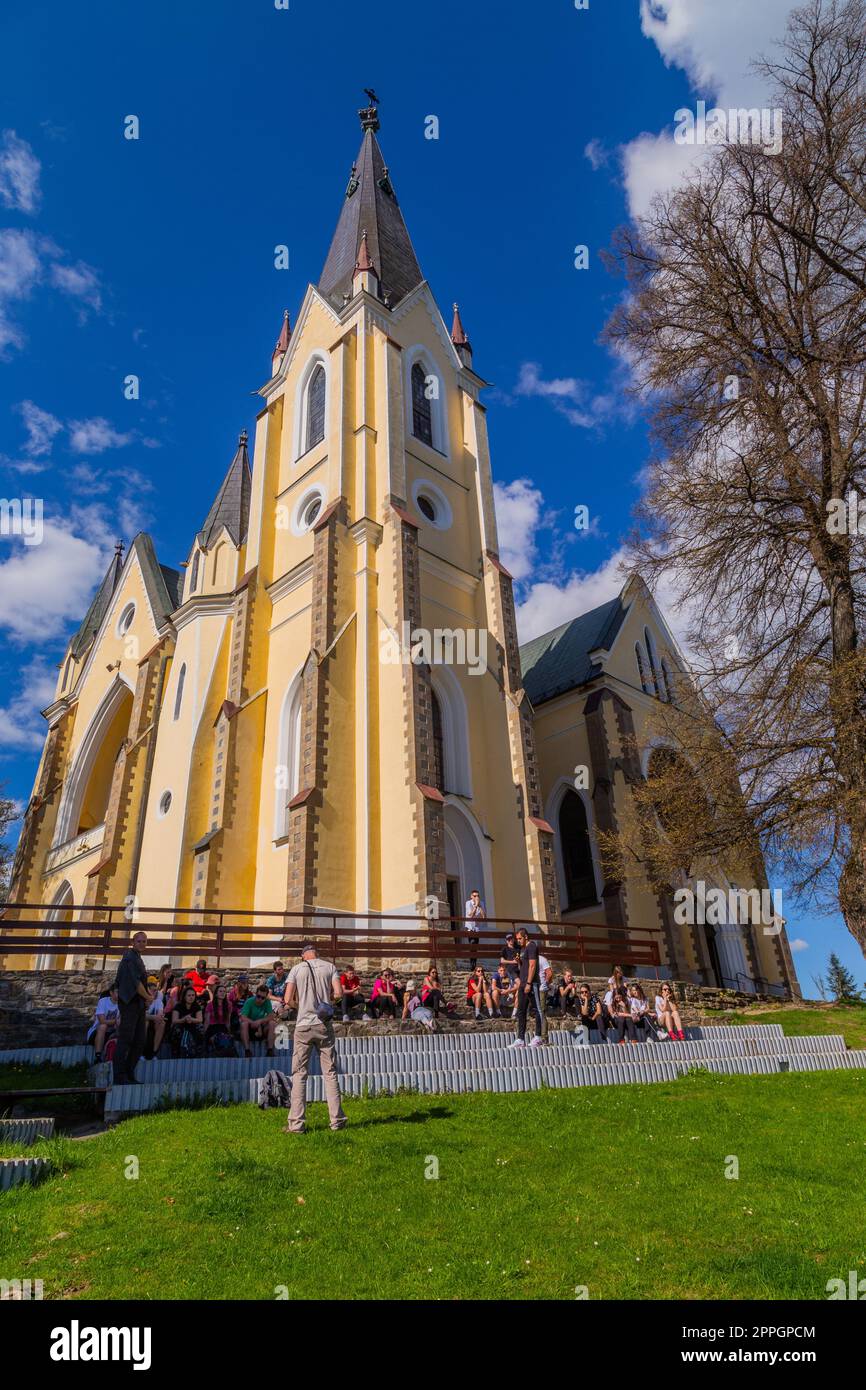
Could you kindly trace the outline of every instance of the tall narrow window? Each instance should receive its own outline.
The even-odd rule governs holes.
[[[179,673],[175,701],[173,719],[177,720],[180,714],[182,705],[186,673],[186,663],[181,666]]]
[[[648,628],[645,628],[644,634],[647,652],[653,681],[655,689],[655,693],[659,698],[663,698],[660,682],[658,663],[653,637]]]
[[[190,593],[194,593],[197,588],[199,574],[200,552],[196,550],[193,561],[190,583]]]
[[[661,674],[665,690],[666,698],[669,702],[676,703],[675,690],[670,668],[666,660],[662,658],[661,667]]]
[[[325,427],[326,376],[324,367],[319,363],[312,373],[307,390],[306,435],[305,448],[309,450],[324,439]]]
[[[432,734],[433,752],[433,780],[432,785],[441,792],[445,794],[443,724],[441,707],[435,692],[431,689]]]
[[[643,652],[640,643],[635,643],[635,649],[640,682],[644,693],[652,694],[652,686],[647,674]]]
[[[426,393],[427,379],[424,368],[419,361],[413,365],[411,373],[413,425],[413,433],[418,439],[432,447],[433,443],[431,403]]]
[[[568,909],[575,909],[597,902],[597,892],[586,812],[582,798],[572,791],[567,791],[562,801],[559,814],[559,833]]]
[[[286,693],[281,711],[279,737],[279,764],[277,769],[276,790],[275,839],[283,838],[289,833],[290,819],[289,803],[300,789],[302,752],[301,745],[303,710],[303,681],[297,678]]]
[[[67,659],[64,671],[61,690],[65,691],[67,687],[71,670],[72,669],[73,659],[71,654]]]

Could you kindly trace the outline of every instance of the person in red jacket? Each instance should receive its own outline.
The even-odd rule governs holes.
[[[339,976],[342,990],[342,1019],[344,1024],[349,1022],[349,1012],[353,1006],[364,1006],[364,998],[361,989],[361,981],[354,968],[350,966]]]

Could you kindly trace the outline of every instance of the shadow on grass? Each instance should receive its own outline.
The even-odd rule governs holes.
[[[357,1120],[351,1120],[348,1127],[352,1129],[384,1125],[403,1124],[420,1124],[432,1120],[454,1118],[455,1112],[443,1106],[438,1106],[425,1110],[416,1110],[406,1114],[392,1114],[379,1117]]]

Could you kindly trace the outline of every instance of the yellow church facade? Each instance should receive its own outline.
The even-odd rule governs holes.
[[[75,933],[76,920],[98,921],[107,907],[162,908],[183,960],[183,929],[218,908],[261,914],[377,914],[417,918],[461,916],[470,891],[478,888],[488,916],[550,925],[593,922],[622,940],[643,927],[658,934],[662,973],[699,983],[798,990],[785,932],[678,925],[669,898],[638,883],[604,881],[595,835],[614,826],[629,789],[631,748],[683,672],[674,640],[645,586],[633,580],[607,604],[520,648],[511,580],[499,554],[483,387],[458,310],[447,324],[421,272],[378,142],[376,110],[361,112],[363,136],[322,275],[307,291],[293,327],[285,315],[251,442],[244,433],[181,573],[161,565],[147,534],[117,553],[59,668],[56,698],[46,710],[47,736],[13,869],[11,901],[40,907],[47,932]],[[719,886],[765,887],[741,866],[717,869]],[[5,957],[14,968],[64,963],[64,956]]]

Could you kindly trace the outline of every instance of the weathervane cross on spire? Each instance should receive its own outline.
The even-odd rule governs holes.
[[[380,126],[377,109],[380,100],[373,88],[365,88],[364,92],[370,104],[359,111],[362,128],[365,132],[369,130],[376,133]]]

